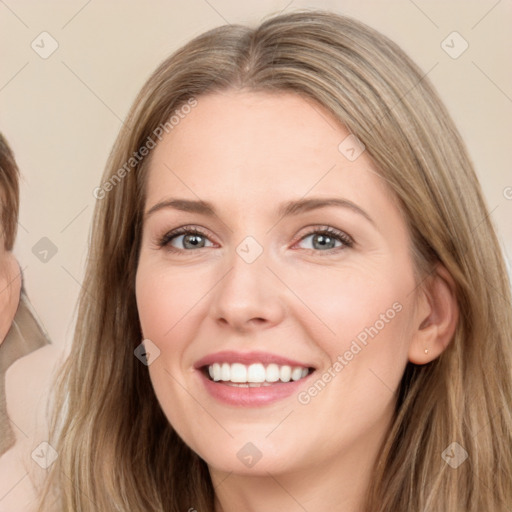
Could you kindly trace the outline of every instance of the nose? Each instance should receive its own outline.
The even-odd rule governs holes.
[[[285,316],[285,307],[284,286],[280,280],[275,277],[275,269],[272,273],[267,267],[268,261],[264,251],[256,261],[248,263],[235,252],[230,260],[230,268],[215,288],[211,298],[211,316],[218,325],[224,328],[230,328],[240,333],[269,328],[279,324]]]

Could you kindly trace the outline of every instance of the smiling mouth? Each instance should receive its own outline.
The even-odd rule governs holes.
[[[236,387],[258,387],[271,386],[278,383],[282,383],[295,382],[305,378],[313,372],[313,368],[298,366],[280,365],[272,363],[267,365],[261,363],[257,363],[246,365],[239,363],[229,363],[215,363],[202,367],[202,371],[210,381]]]

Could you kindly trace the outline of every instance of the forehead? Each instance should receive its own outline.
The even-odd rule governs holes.
[[[294,198],[303,197],[309,193],[350,195],[352,200],[367,202],[363,198],[375,201],[378,197],[388,194],[371,160],[364,151],[357,159],[348,159],[343,144],[351,134],[325,108],[313,101],[292,93],[273,93],[238,91],[231,90],[198,97],[196,106],[179,120],[152,152],[146,193],[147,201],[160,200],[165,193],[209,200],[221,204],[226,201],[263,202],[271,203],[278,197]]]

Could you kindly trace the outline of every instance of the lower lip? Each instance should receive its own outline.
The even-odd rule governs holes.
[[[297,393],[299,389],[313,373],[297,381],[291,381],[287,383],[280,382],[271,384],[270,386],[251,387],[231,386],[220,381],[215,382],[206,377],[201,370],[197,370],[202,380],[207,391],[216,399],[226,404],[241,407],[253,407],[264,406],[286,398]]]

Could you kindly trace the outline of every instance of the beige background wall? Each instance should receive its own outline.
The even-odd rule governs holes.
[[[91,191],[98,185],[109,150],[134,97],[150,73],[167,55],[201,32],[224,23],[256,23],[269,14],[306,7],[332,9],[364,21],[392,38],[427,72],[447,105],[465,139],[481,180],[509,265],[512,257],[512,100],[511,33],[512,2],[503,0],[461,0],[327,1],[307,2],[284,0],[268,0],[243,2],[231,0],[156,1],[22,1],[6,0],[0,3],[0,126],[14,150],[23,175],[20,225],[15,251],[24,270],[25,282],[33,303],[54,342],[61,345],[70,340],[75,303],[82,281],[90,221],[95,201]],[[457,31],[470,46],[457,58],[451,58],[440,45],[452,31]],[[454,57],[465,43],[455,35],[444,42]],[[57,42],[58,48],[48,58],[43,57]]]

